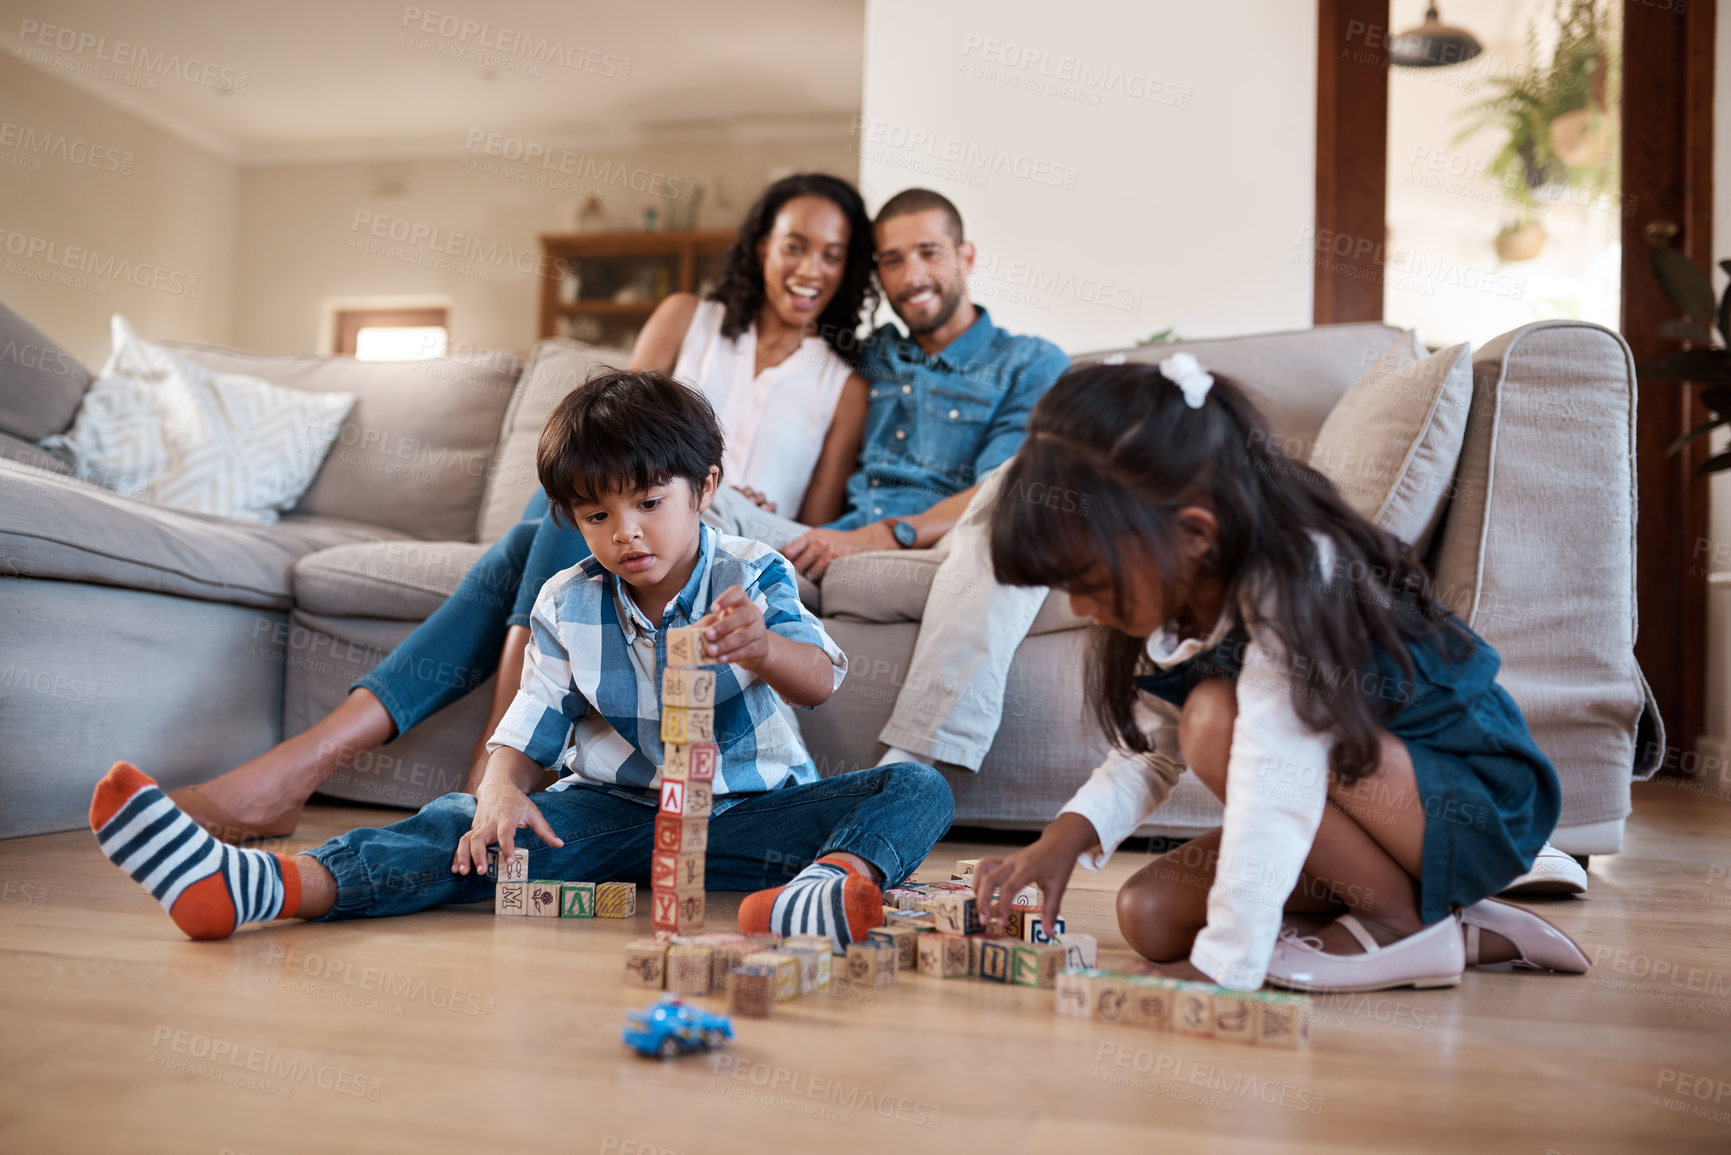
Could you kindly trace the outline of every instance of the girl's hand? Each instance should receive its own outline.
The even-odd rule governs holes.
[[[508,861],[514,854],[514,833],[518,828],[529,827],[550,846],[561,847],[563,843],[522,789],[512,783],[490,774],[483,781],[477,793],[476,812],[470,829],[459,841],[452,865],[453,874],[468,875],[472,868],[475,875],[486,875],[487,847],[498,843],[500,862]]]
[[[1041,917],[1044,925],[1055,927],[1067,885],[1081,852],[1099,842],[1093,826],[1085,817],[1072,813],[1058,815],[1033,845],[1018,850],[1003,859],[982,858],[975,869],[976,912],[983,929],[999,929],[1007,915],[1011,899],[1030,882],[1040,888],[1043,905]]]
[[[768,632],[761,609],[752,602],[741,586],[735,585],[726,590],[715,600],[710,611],[702,620],[706,652],[718,661],[732,663],[756,673],[769,656],[770,648]]]
[[[777,503],[770,500],[762,493],[748,486],[738,485],[733,487],[760,508],[771,513],[777,513]]]

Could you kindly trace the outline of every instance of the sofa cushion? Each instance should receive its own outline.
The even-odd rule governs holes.
[[[219,602],[282,609],[291,605],[291,568],[302,555],[337,544],[400,537],[395,531],[337,519],[293,515],[272,526],[180,511],[120,496],[83,481],[0,459],[0,556],[7,559],[7,572],[21,576],[135,588]]]
[[[76,357],[72,356],[13,311],[0,303],[0,430],[31,442],[68,429],[92,377]]]
[[[918,622],[922,619],[925,604],[943,559],[933,549],[855,554],[836,559],[823,578],[821,593],[822,615],[857,622]],[[1049,595],[1029,630],[1030,636],[1084,627],[1088,621],[1071,613],[1067,596],[1055,591]]]
[[[429,540],[471,540],[500,425],[518,379],[519,361],[508,355],[401,362],[361,362],[349,357],[303,354],[259,355],[211,346],[165,342],[168,347],[213,370],[259,377],[282,386],[309,391],[351,393],[358,398],[320,472],[295,508],[296,513],[353,520]]]
[[[1328,416],[1309,455],[1309,464],[1330,479],[1353,510],[1424,554],[1452,490],[1473,389],[1470,348],[1465,342],[1427,356],[1414,331],[1400,336],[1352,386]]]
[[[60,456],[31,442],[0,431],[0,457],[52,472],[69,475],[74,472],[72,466]]]
[[[520,519],[528,500],[539,484],[535,460],[539,435],[548,415],[563,397],[599,369],[626,366],[630,355],[626,351],[602,348],[567,339],[547,339],[536,345],[506,412],[478,518],[473,528],[473,540],[490,543],[501,536]]]
[[[1119,356],[1130,362],[1158,362],[1179,351],[1192,353],[1207,370],[1231,377],[1253,394],[1275,433],[1293,441],[1289,454],[1303,460],[1330,410],[1352,384],[1401,331],[1394,327],[1378,323],[1355,323],[1238,337],[1181,341],[1085,354],[1075,358],[1076,365]]]
[[[443,603],[486,548],[480,544],[451,542],[388,541],[341,545],[304,556],[294,567],[293,589],[296,606],[307,613],[343,618],[368,618],[420,622]]]

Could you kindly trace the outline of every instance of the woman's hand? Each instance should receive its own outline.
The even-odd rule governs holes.
[[[724,591],[714,602],[709,613],[698,623],[704,627],[705,650],[715,661],[732,663],[757,673],[770,654],[770,638],[761,609],[754,603],[740,586],[736,585]]]
[[[459,841],[452,865],[452,873],[466,874],[486,875],[487,848],[497,842],[499,848],[499,862],[507,862],[514,854],[514,832],[523,827],[529,827],[550,846],[561,847],[563,843],[521,787],[491,767],[477,793],[476,811],[470,829]]]
[[[975,869],[976,912],[983,929],[1000,929],[1013,898],[1025,886],[1031,883],[1040,889],[1042,897],[1042,924],[1054,928],[1060,913],[1061,902],[1080,853],[1099,842],[1091,822],[1076,813],[1064,813],[1047,826],[1038,840],[1002,859],[982,858]]]
[[[777,513],[777,503],[770,500],[762,493],[750,487],[736,484],[734,488],[745,496],[761,509],[771,513]]]

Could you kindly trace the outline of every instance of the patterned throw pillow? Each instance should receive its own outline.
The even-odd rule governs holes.
[[[185,510],[269,523],[294,506],[314,479],[356,399],[352,394],[307,392],[284,388],[255,377],[213,372],[159,346],[141,340],[118,313],[112,319],[114,352],[87,392],[71,430],[40,442],[46,448],[70,451],[80,477],[127,495]]]

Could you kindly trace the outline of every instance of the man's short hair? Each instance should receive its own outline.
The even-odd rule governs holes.
[[[896,194],[880,208],[874,220],[874,226],[880,226],[889,220],[902,216],[937,210],[945,214],[952,238],[959,245],[964,240],[963,221],[956,207],[948,198],[937,192],[922,188],[909,188]]]
[[[721,468],[725,439],[707,398],[663,373],[651,371],[607,370],[572,391],[556,406],[542,429],[537,451],[537,473],[555,516],[574,523],[574,506],[590,503],[609,493],[649,489],[681,476],[699,493],[712,467]]]

